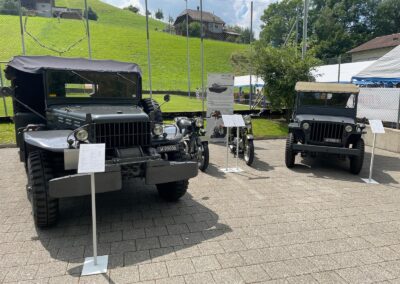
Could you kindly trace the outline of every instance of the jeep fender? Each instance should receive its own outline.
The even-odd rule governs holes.
[[[32,131],[24,132],[23,135],[24,142],[29,145],[34,147],[48,151],[55,152],[63,152],[63,150],[70,148],[67,142],[68,136],[73,132],[70,130],[48,130],[44,131]]]

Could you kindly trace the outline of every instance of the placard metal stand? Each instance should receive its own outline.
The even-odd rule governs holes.
[[[378,182],[372,179],[372,177],[374,162],[375,149],[376,139],[377,134],[384,134],[385,132],[383,125],[381,120],[369,120],[371,131],[373,134],[373,143],[371,157],[369,173],[369,177],[367,178],[362,178],[363,181],[368,184],[379,184]]]
[[[105,144],[81,144],[80,147],[79,154],[78,173],[86,173],[90,174],[91,197],[92,215],[93,250],[93,257],[89,257],[85,258],[81,276],[87,275],[91,275],[105,273],[107,272],[108,260],[108,255],[100,256],[97,255],[97,233],[96,202],[95,179],[95,172],[105,172]]]
[[[227,129],[226,140],[226,149],[227,147],[226,156],[226,166],[225,168],[221,168],[220,170],[225,173],[235,173],[242,172],[243,170],[239,168],[238,163],[239,156],[240,132],[240,127],[244,127],[245,125],[243,118],[241,115],[222,115],[222,118],[224,125]],[[236,156],[236,167],[234,168],[229,168],[228,160],[229,152],[229,140],[230,130],[233,126],[237,128],[237,135]]]

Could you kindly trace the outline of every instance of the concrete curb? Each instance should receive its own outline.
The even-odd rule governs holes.
[[[0,144],[0,149],[3,148],[15,148],[18,146],[15,144]]]

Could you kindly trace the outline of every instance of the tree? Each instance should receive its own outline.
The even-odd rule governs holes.
[[[90,20],[92,20],[97,21],[98,17],[97,13],[89,6],[87,11],[85,10],[84,14],[86,19],[86,17]]]
[[[163,13],[161,9],[158,9],[155,14],[156,19],[159,19],[160,20],[164,18],[164,17]]]
[[[128,10],[136,14],[137,13],[141,10],[140,9],[132,5],[130,5],[122,9],[127,10]]]
[[[280,48],[275,48],[259,42],[255,46],[255,52],[252,59],[257,75],[259,74],[265,83],[264,93],[270,102],[273,109],[276,110],[280,110],[284,108],[288,110],[287,120],[290,118],[291,110],[293,109],[295,96],[295,84],[299,81],[309,81],[313,79],[311,72],[313,68],[318,62],[314,57],[307,56],[303,61],[300,56],[295,56],[296,52],[296,49],[292,47]]]
[[[376,36],[391,34],[400,32],[400,0],[384,0],[379,3],[376,11],[376,15],[373,22],[375,29],[374,31]]]
[[[13,0],[0,0],[0,14],[11,15],[18,15],[19,13],[17,2]]]
[[[194,37],[201,37],[201,27],[200,23],[196,22],[193,22],[189,24],[189,36]]]

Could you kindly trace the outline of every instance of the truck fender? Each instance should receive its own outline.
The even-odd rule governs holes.
[[[70,130],[47,130],[45,131],[30,131],[24,132],[23,136],[24,142],[28,145],[41,149],[48,151],[55,152],[63,152],[64,150],[70,148],[67,141],[68,137],[73,132]]]

